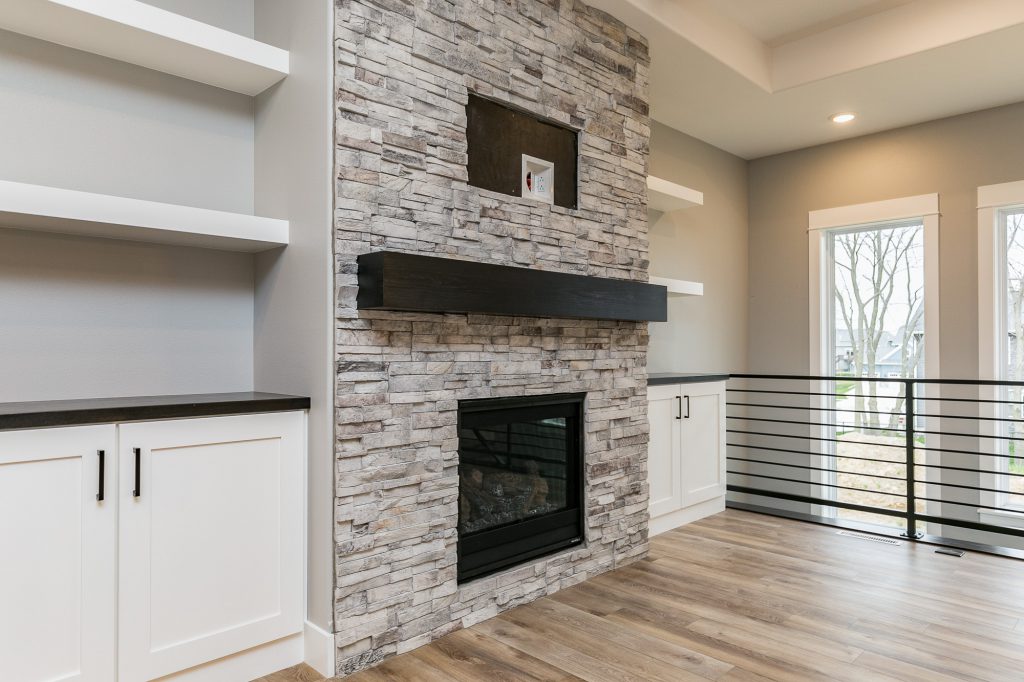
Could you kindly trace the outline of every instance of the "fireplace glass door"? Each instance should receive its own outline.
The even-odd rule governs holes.
[[[582,541],[582,514],[581,495],[582,473],[582,394],[563,394],[554,396],[466,401],[460,402],[459,445],[459,580],[478,577]]]

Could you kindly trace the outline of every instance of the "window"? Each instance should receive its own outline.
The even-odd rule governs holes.
[[[824,415],[814,437],[821,443],[820,467],[827,471],[817,476],[817,497],[866,506],[902,508],[905,476],[905,383],[898,379],[938,375],[937,333],[925,333],[937,329],[937,227],[937,195],[927,195],[819,211],[810,213],[811,373],[839,377],[817,401],[818,414]],[[902,525],[901,520],[874,514],[826,507],[815,509],[813,513],[885,525]],[[866,477],[868,473],[893,479]],[[926,451],[917,453],[923,463]]]
[[[1024,207],[1012,210],[999,212],[999,221],[1003,232],[1004,258],[1002,294],[1005,298],[1004,313],[1005,344],[1001,360],[1005,379],[1011,381],[1024,381]],[[998,487],[1005,492],[999,506],[1024,508],[1024,456],[1017,456],[1016,441],[1007,441],[1007,456],[998,468],[1002,470]],[[1020,387],[1009,387],[1004,392],[1007,403],[1003,405],[1004,417],[1019,421],[1007,422],[1007,437],[1014,438],[1022,436],[1018,423],[1024,416],[1024,399]]]
[[[1008,381],[1024,381],[1024,183],[1017,182],[978,188],[979,219],[979,370],[981,378]],[[1024,526],[1024,519],[1009,521],[997,510],[1002,509],[1011,514],[1024,513],[1024,454],[1018,451],[1024,442],[1011,439],[1022,437],[1021,421],[1024,417],[1024,394],[1021,387],[991,387],[981,397],[993,402],[983,404],[983,416],[995,420],[985,434],[993,437],[982,439],[982,451],[990,454],[981,462],[986,472],[982,477],[982,486],[991,489],[982,495],[982,505],[996,509],[978,509],[983,521]]]

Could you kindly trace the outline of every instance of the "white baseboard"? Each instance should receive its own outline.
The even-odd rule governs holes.
[[[649,522],[649,536],[652,537],[725,510],[725,497],[721,496],[689,507],[665,514],[655,518],[651,518]]]
[[[296,634],[164,677],[160,678],[161,682],[224,682],[228,680],[253,680],[301,663],[303,659],[303,633]]]
[[[334,635],[325,631],[307,620],[304,625],[304,662],[325,677],[330,678],[335,676],[335,662],[336,652]]]

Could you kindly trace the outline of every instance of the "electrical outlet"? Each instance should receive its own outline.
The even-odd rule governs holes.
[[[522,185],[521,196],[550,204],[554,203],[554,163],[524,154],[522,154]]]

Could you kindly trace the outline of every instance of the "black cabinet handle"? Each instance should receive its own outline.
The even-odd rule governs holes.
[[[690,396],[686,395],[688,396],[685,396],[686,404],[686,408],[685,419],[689,419],[690,417]]]
[[[97,450],[98,460],[98,487],[96,497],[96,501],[104,501],[105,465],[105,450]]]
[[[134,497],[140,497],[141,493],[141,471],[140,467],[141,461],[141,448],[133,448],[135,462],[134,477],[134,488],[132,493]]]
[[[676,396],[677,402],[677,414],[676,419],[682,419],[682,396]]]

